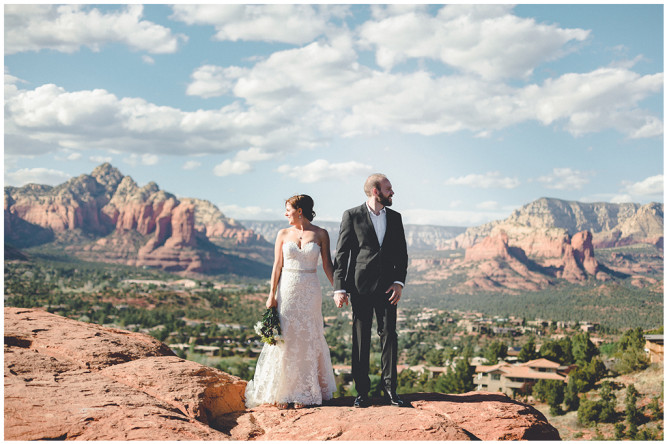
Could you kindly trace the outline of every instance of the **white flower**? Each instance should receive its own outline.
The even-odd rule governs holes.
[[[255,332],[259,335],[262,336],[262,332],[261,331],[262,327],[262,323],[260,322],[258,322],[254,327]]]

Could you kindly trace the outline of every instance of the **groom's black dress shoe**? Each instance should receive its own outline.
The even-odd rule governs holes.
[[[370,400],[367,395],[360,395],[358,396],[357,396],[354,402],[354,407],[362,408],[369,407],[371,404]]]
[[[404,406],[404,402],[403,401],[394,390],[385,390],[385,402],[390,405],[398,407],[402,407]]]

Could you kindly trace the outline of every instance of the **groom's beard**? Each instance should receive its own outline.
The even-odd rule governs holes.
[[[392,197],[387,195],[384,195],[381,191],[376,199],[379,203],[386,207],[388,207],[392,205]]]

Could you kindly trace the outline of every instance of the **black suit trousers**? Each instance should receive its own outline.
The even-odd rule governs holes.
[[[397,318],[397,306],[392,304],[388,301],[390,294],[385,293],[386,288],[378,288],[374,293],[363,295],[352,295],[351,299],[353,312],[352,373],[356,389],[359,394],[367,395],[370,389],[369,366],[373,313],[376,317],[377,325],[381,345],[382,383],[383,388],[389,388],[395,392],[397,385],[397,334],[396,330]]]

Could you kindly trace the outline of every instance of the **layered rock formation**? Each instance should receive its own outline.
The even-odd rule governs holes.
[[[107,163],[97,167],[90,175],[82,175],[56,187],[30,184],[21,188],[5,187],[5,240],[16,246],[29,246],[54,240],[79,257],[90,260],[122,263],[127,265],[156,267],[171,271],[202,273],[219,273],[230,272],[245,274],[243,270],[252,260],[234,261],[214,243],[218,240],[234,240],[223,245],[227,248],[242,245],[251,245],[266,249],[270,245],[259,235],[226,217],[211,203],[196,199],[177,199],[174,195],[162,190],[153,181],[141,188],[130,176],[124,176],[116,169]],[[265,265],[249,264],[252,270],[268,273]]]
[[[240,245],[252,245],[265,242],[263,236],[251,228],[247,230],[244,226],[233,219],[226,218],[218,208],[209,201],[199,199],[190,198],[182,200],[195,206],[197,210],[195,214],[194,228],[206,236],[206,237],[215,242],[226,241],[231,240]]]
[[[322,407],[283,411],[267,405],[250,410],[244,410],[243,397],[246,382],[217,370],[177,358],[165,345],[148,336],[71,320],[36,309],[5,308],[5,439],[12,440],[304,440],[559,440],[559,433],[536,409],[496,393],[474,392],[460,395],[422,394],[404,395],[413,407],[399,409],[387,406],[375,406],[362,410],[351,408],[352,398],[337,399]]]
[[[563,279],[573,283],[581,282],[588,279],[609,280],[609,275],[600,270],[600,265],[594,255],[593,236],[588,230],[575,234],[571,239],[566,234],[560,243],[552,242],[548,243],[548,248],[541,250],[547,258],[539,262],[530,258],[522,248],[510,245],[509,236],[501,229],[497,234],[489,236],[466,250],[464,262],[477,264],[468,270],[468,279],[464,285],[474,289],[481,289],[489,291],[510,289],[515,290],[538,290],[554,284],[554,278]]]
[[[655,245],[662,242],[664,221],[663,204],[653,203],[642,205],[631,203],[618,204],[606,203],[585,203],[549,198],[541,198],[514,211],[507,219],[469,228],[450,243],[450,248],[469,248],[488,236],[502,230],[508,234],[511,245],[520,247],[529,255],[538,254],[548,248],[548,244],[553,240],[557,244],[559,238],[567,234],[571,235],[583,231],[589,231],[594,235],[596,248],[645,243]],[[534,247],[535,239],[547,245]]]

